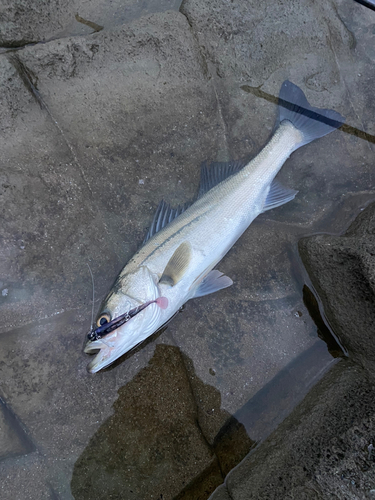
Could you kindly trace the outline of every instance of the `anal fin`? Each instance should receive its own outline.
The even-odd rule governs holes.
[[[196,290],[195,294],[194,294],[193,298],[204,296],[215,292],[230,286],[234,283],[229,277],[225,275],[221,272],[217,270],[211,270],[207,275],[202,281]]]
[[[294,199],[298,191],[286,188],[281,184],[275,180],[271,184],[270,189],[263,208],[262,213],[266,211],[280,206]]]

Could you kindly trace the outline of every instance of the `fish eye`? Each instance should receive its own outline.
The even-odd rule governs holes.
[[[111,318],[109,314],[108,313],[104,313],[97,319],[96,323],[98,327],[102,326],[105,324],[110,322],[111,320]]]

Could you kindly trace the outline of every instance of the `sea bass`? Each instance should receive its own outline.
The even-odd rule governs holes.
[[[159,329],[190,299],[206,295],[230,286],[233,281],[214,268],[258,215],[292,200],[298,192],[284,187],[273,179],[292,152],[304,145],[331,132],[340,126],[344,120],[340,114],[331,110],[313,108],[308,102],[302,90],[287,80],[280,89],[278,126],[269,142],[253,160],[246,164],[241,162],[217,163],[202,167],[199,193],[195,202],[188,207],[173,209],[163,201],[159,206],[143,245],[121,271],[113,287],[105,299],[87,341],[84,352],[97,354],[87,367],[91,373],[99,371],[136,346]]]

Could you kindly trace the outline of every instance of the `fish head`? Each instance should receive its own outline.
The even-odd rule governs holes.
[[[115,329],[102,337],[90,339],[90,335],[83,352],[91,354],[96,353],[96,357],[88,364],[88,371],[94,373],[106,367],[137,345],[156,330],[160,317],[162,307],[155,303],[149,305]],[[157,275],[152,273],[146,266],[141,266],[135,272],[119,275],[113,287],[105,299],[97,316],[94,327],[97,328],[110,322],[145,303],[159,299],[160,294]]]

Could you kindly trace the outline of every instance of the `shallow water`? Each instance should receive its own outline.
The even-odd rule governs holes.
[[[310,388],[345,354],[345,347],[326,323],[324,313],[298,256],[298,239],[318,232],[341,234],[368,203],[374,200],[373,140],[374,134],[372,88],[375,54],[370,45],[373,22],[363,6],[338,1],[323,9],[310,3],[291,2],[287,6],[263,7],[208,0],[202,5],[186,0],[179,11],[164,11],[179,4],[120,3],[90,4],[97,17],[72,3],[72,11],[104,28],[97,32],[82,22],[77,30],[57,15],[45,28],[47,42],[23,47],[15,53],[25,71],[8,54],[0,54],[2,72],[0,204],[1,213],[0,306],[2,321],[0,332],[0,498],[121,498],[206,499],[248,452],[264,440],[304,397]],[[141,243],[161,198],[178,205],[192,198],[198,189],[200,162],[253,157],[267,141],[274,126],[278,89],[286,77],[302,87],[313,105],[334,108],[346,117],[346,127],[295,152],[278,175],[281,182],[300,191],[293,202],[259,216],[217,267],[235,282],[231,288],[189,302],[166,329],[101,373],[91,375],[85,370],[90,358],[81,351],[91,320],[91,279],[86,263],[92,268],[95,280],[95,311],[121,269]]]

